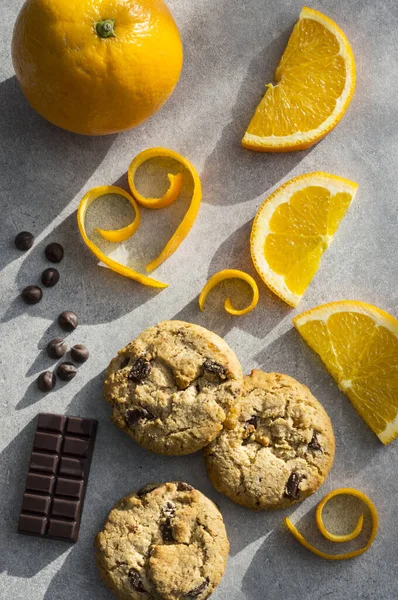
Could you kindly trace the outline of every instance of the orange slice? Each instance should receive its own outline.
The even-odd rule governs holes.
[[[388,444],[398,436],[398,321],[390,315],[374,306],[357,301],[340,301],[316,307],[294,318],[293,323],[309,346],[318,354],[342,391],[347,395],[358,412],[383,443]]]
[[[263,280],[273,292],[291,306],[297,305],[320,265],[321,256],[330,244],[344,215],[355,195],[358,187],[356,183],[337,176],[321,172],[316,172],[296,177],[283,185],[267,198],[259,208],[253,223],[250,242],[251,254],[256,269]]]
[[[328,134],[339,122],[349,106],[355,89],[356,73],[354,56],[348,40],[337,24],[321,13],[307,7],[303,7],[275,74],[275,85],[268,84],[266,93],[257,108],[242,141],[244,147],[254,150],[272,152],[292,151],[308,148]]]

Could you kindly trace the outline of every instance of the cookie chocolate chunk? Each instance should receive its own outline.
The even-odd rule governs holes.
[[[228,418],[228,425],[216,440],[205,449],[205,459],[208,473],[217,490],[224,493],[235,502],[254,510],[278,508],[287,506],[303,499],[316,491],[325,480],[333,463],[335,443],[331,422],[324,409],[305,386],[288,376],[254,370],[251,375],[244,378],[244,388],[241,396]]]
[[[243,384],[241,367],[235,355],[223,339],[200,326],[179,321],[165,321],[146,330],[122,350],[109,364],[105,381],[105,398],[113,407],[113,421],[136,441],[149,450],[163,454],[180,455],[192,453],[202,448],[214,439],[222,429],[227,414],[239,395]]]
[[[103,529],[95,538],[96,561],[102,579],[120,600],[206,600],[211,594],[224,574],[229,545],[222,517],[215,504],[197,490],[181,482],[171,482],[157,485],[145,494],[134,493],[120,500],[108,515]]]

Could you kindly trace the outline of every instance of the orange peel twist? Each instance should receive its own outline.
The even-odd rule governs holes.
[[[85,227],[85,216],[88,208],[92,202],[101,196],[108,194],[118,194],[129,200],[135,211],[135,216],[133,222],[123,228],[115,230],[106,230],[97,228],[98,233],[106,240],[113,243],[122,242],[131,237],[139,227],[140,217],[139,204],[149,209],[160,209],[171,205],[181,193],[183,178],[182,173],[168,174],[170,185],[166,193],[160,198],[146,198],[139,193],[134,182],[136,171],[143,163],[151,158],[162,157],[171,158],[177,161],[187,169],[193,178],[193,193],[190,205],[185,215],[177,229],[157,258],[146,266],[146,271],[151,272],[173,254],[188,234],[196,218],[202,198],[202,191],[200,178],[194,166],[183,156],[172,150],[158,147],[145,150],[138,154],[132,162],[128,170],[128,181],[133,196],[121,188],[114,186],[101,186],[89,190],[80,202],[77,215],[78,227],[84,242],[97,258],[114,271],[145,285],[157,288],[165,288],[169,285],[142,274],[108,257],[100,249],[87,235]]]
[[[337,496],[346,495],[355,497],[361,500],[368,508],[371,516],[372,524],[370,536],[365,546],[356,550],[343,554],[329,554],[318,549],[308,542],[292,523],[287,516],[285,522],[289,530],[300,544],[318,556],[330,560],[341,560],[350,559],[365,553],[371,546],[376,536],[378,527],[378,515],[374,503],[362,492],[352,488],[339,488],[326,495],[318,505],[316,511],[316,523],[320,532],[327,540],[338,543],[350,541],[356,539],[362,531],[364,519],[364,515],[360,516],[356,525],[353,531],[344,535],[337,535],[328,531],[324,524],[322,515],[325,505],[333,498]]]
[[[199,306],[201,311],[203,311],[206,299],[210,291],[221,282],[228,279],[239,279],[248,283],[252,290],[253,294],[253,299],[249,306],[248,306],[243,309],[235,309],[232,304],[229,298],[226,299],[224,305],[225,310],[230,314],[236,316],[240,316],[246,314],[254,309],[258,302],[259,298],[259,290],[256,281],[247,273],[239,270],[231,269],[226,269],[214,274],[208,281],[204,287],[199,297]]]
[[[146,266],[146,271],[151,272],[159,266],[174,253],[190,231],[198,213],[202,197],[202,190],[200,178],[195,168],[190,161],[181,155],[174,151],[166,148],[157,147],[148,149],[143,151],[134,158],[128,169],[128,179],[131,192],[138,203],[147,208],[152,209],[160,209],[171,205],[178,197],[181,191],[182,185],[182,174],[168,174],[170,185],[165,195],[160,198],[146,198],[140,194],[136,188],[134,180],[137,170],[143,163],[152,158],[162,157],[171,158],[179,162],[191,174],[193,181],[193,193],[189,207],[186,213],[177,229],[157,258]]]
[[[123,189],[116,186],[101,186],[90,189],[85,195],[80,202],[77,214],[77,219],[79,230],[84,242],[95,256],[113,271],[147,286],[158,288],[165,288],[169,285],[142,274],[110,258],[100,250],[100,248],[88,237],[85,226],[85,218],[88,207],[99,197],[109,194],[117,194],[122,196],[128,200],[132,205],[135,211],[135,217],[133,222],[124,228],[116,230],[107,230],[97,229],[101,236],[108,241],[113,242],[120,242],[124,241],[133,235],[137,229],[140,223],[140,215],[139,208],[133,197]]]

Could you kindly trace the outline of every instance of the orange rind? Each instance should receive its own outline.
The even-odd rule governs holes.
[[[208,281],[204,287],[199,297],[199,306],[201,311],[204,311],[204,307],[206,299],[211,290],[222,281],[230,279],[240,279],[247,283],[251,288],[253,295],[251,303],[243,309],[238,309],[234,308],[229,298],[226,299],[224,305],[225,310],[230,314],[236,316],[242,316],[252,311],[257,305],[259,298],[259,290],[256,281],[247,273],[239,270],[231,269],[226,269],[214,274]]]
[[[314,554],[322,558],[330,560],[344,560],[356,557],[366,552],[372,544],[376,536],[378,527],[378,515],[374,503],[362,492],[352,488],[339,488],[326,495],[318,505],[316,511],[316,523],[319,530],[323,537],[329,541],[336,543],[342,543],[354,540],[359,536],[363,529],[364,515],[360,516],[355,527],[352,532],[342,535],[334,534],[328,531],[323,521],[323,510],[325,506],[329,501],[338,496],[352,496],[359,499],[366,505],[369,510],[372,522],[371,531],[367,542],[362,548],[341,554],[331,554],[321,551],[306,540],[293,524],[287,516],[285,522],[289,530],[300,544]]]
[[[118,194],[124,197],[131,203],[135,210],[135,217],[133,222],[125,228],[117,230],[106,230],[98,229],[98,231],[104,239],[114,242],[120,242],[125,240],[133,234],[139,226],[140,220],[140,215],[138,207],[131,195],[121,188],[114,186],[99,186],[88,191],[80,202],[77,214],[77,220],[80,233],[85,244],[98,259],[113,271],[144,285],[157,288],[165,288],[169,285],[142,274],[108,257],[88,236],[86,231],[85,222],[86,213],[89,206],[98,198],[108,194]]]
[[[278,296],[293,308],[298,304],[319,267],[322,255],[331,243],[340,223],[357,192],[358,184],[338,176],[322,172],[313,172],[296,177],[282,185],[265,200],[258,210],[253,223],[250,241],[250,249],[254,266],[266,285]]]
[[[139,193],[135,185],[135,176],[138,169],[143,163],[152,158],[164,157],[173,159],[180,163],[191,175],[193,182],[193,192],[189,208],[177,229],[157,258],[146,266],[146,271],[151,272],[159,266],[176,251],[179,246],[188,234],[197,216],[199,210],[202,197],[202,190],[200,178],[195,168],[190,161],[175,151],[165,148],[158,147],[145,150],[138,155],[132,162],[128,170],[128,179],[131,192],[138,203],[147,208],[154,209],[159,209],[171,205],[177,198],[181,192],[182,184],[182,174],[175,175],[169,174],[170,187],[164,196],[160,198],[146,198]]]
[[[242,141],[243,146],[248,149],[266,152],[285,152],[306,149],[325,137],[340,121],[348,108],[354,94],[356,79],[355,59],[350,45],[344,33],[336,23],[322,13],[307,7],[303,7],[275,73],[275,84],[268,84],[266,93],[257,108]]]
[[[345,300],[322,305],[300,314],[293,319],[294,325],[307,343],[319,356],[337,383],[340,390],[346,394],[358,412],[383,443],[388,444],[398,436],[398,320],[386,312],[372,305],[358,301]]]

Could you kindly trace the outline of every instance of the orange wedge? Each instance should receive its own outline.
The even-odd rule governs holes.
[[[271,152],[293,151],[308,148],[328,134],[339,122],[349,106],[355,89],[356,73],[354,56],[348,40],[336,23],[321,13],[307,7],[303,7],[275,74],[275,84],[268,84],[266,93],[257,108],[242,141],[244,147],[253,150]]]
[[[294,318],[293,323],[309,346],[318,354],[342,391],[347,395],[358,412],[383,443],[388,444],[398,436],[398,321],[389,314],[371,305],[356,301],[340,301],[316,307]]]
[[[316,172],[299,176],[285,183],[266,199],[260,207],[253,222],[250,243],[252,259],[256,269],[263,280],[272,291],[292,307],[297,305],[320,265],[322,254],[329,246],[337,229],[357,191],[357,184],[344,178],[321,172]]]

